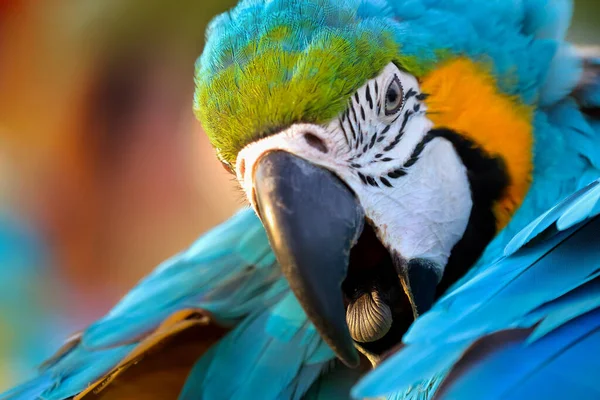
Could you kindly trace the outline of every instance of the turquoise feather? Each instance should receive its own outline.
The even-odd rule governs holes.
[[[440,390],[437,399],[471,399],[480,398],[481,393],[485,393],[485,399],[529,399],[533,398],[556,399],[572,398],[583,399],[597,399],[600,395],[600,387],[597,382],[597,372],[600,367],[600,363],[597,356],[600,343],[600,308],[590,313],[582,315],[567,325],[559,327],[544,337],[532,343],[525,344],[522,340],[511,338],[493,348],[485,351],[485,361],[471,364],[458,363],[456,368],[460,368],[462,364],[469,369],[459,377],[448,376],[448,381]],[[503,340],[496,338],[489,338],[487,342]],[[489,345],[482,339],[481,346]],[[500,377],[499,371],[504,371]]]
[[[188,249],[162,264],[126,296],[113,310],[82,333],[81,342],[66,354],[42,369],[41,378],[5,394],[1,399],[23,399],[42,398],[46,400],[62,399],[75,395],[105,374],[134,349],[139,340],[156,329],[167,316],[178,310],[193,307],[210,311],[219,322],[230,324],[239,324],[202,358],[194,368],[187,385],[182,392],[181,398],[197,398],[199,392],[210,398],[246,397],[249,393],[259,393],[263,399],[278,399],[284,392],[302,395],[334,357],[333,353],[321,340],[292,295],[286,281],[282,278],[261,224],[252,210],[246,209],[202,237]]]

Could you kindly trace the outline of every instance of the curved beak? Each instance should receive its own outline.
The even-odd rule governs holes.
[[[330,172],[284,151],[272,151],[262,156],[256,163],[254,173],[254,184],[255,198],[259,213],[268,235],[272,247],[291,288],[308,316],[326,342],[346,365],[353,367],[359,365],[359,357],[347,327],[344,301],[341,286],[347,274],[350,250],[360,237],[364,222],[364,212],[355,196],[343,182]]]

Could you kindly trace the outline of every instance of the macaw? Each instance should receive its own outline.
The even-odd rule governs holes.
[[[323,399],[386,396],[390,398],[533,398],[597,398],[600,312],[600,239],[595,235],[600,223],[600,129],[596,118],[600,97],[596,64],[565,41],[573,4],[563,0],[243,0],[234,9],[215,18],[207,32],[207,43],[196,67],[194,109],[224,166],[236,177],[251,206],[203,236],[188,249],[161,264],[104,317],[76,335],[40,369],[38,377],[6,393],[1,399],[300,399]]]

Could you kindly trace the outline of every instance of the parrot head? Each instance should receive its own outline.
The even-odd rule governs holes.
[[[195,111],[223,164],[234,174],[265,227],[273,249],[293,292],[325,341],[347,365],[358,365],[358,350],[375,363],[383,353],[397,344],[415,318],[429,309],[435,300],[473,265],[496,234],[507,224],[529,190],[534,163],[533,122],[535,106],[541,101],[544,78],[556,49],[530,40],[539,27],[527,17],[531,11],[520,2],[510,2],[418,1],[254,0],[241,2],[235,9],[216,18],[209,27],[206,47],[196,66]]]

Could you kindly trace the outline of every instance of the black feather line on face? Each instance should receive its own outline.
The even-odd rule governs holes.
[[[382,183],[386,186],[389,187],[393,187],[393,186],[385,177],[381,177],[379,178]]]
[[[346,120],[348,123],[350,130],[352,134],[352,141],[356,147],[357,136],[354,126],[354,125],[349,117],[349,110],[347,110],[347,116]]]
[[[412,111],[408,110],[403,114],[404,118],[401,127],[400,126],[399,132],[394,139],[389,145],[384,148],[384,151],[387,152],[391,150],[396,146],[397,146],[405,132],[405,130],[407,123],[411,116],[415,115]]]
[[[367,180],[364,174],[363,174],[359,172],[358,171],[358,175],[364,185],[368,184]]]
[[[407,172],[402,169],[403,168],[398,168],[388,173],[387,176],[390,178],[395,179],[400,177],[406,175]]]
[[[377,133],[375,133],[372,137],[370,142],[369,145],[369,149],[373,148],[374,145],[377,138]]]
[[[494,209],[495,204],[504,196],[510,181],[505,162],[501,157],[488,154],[475,143],[464,136],[452,130],[442,128],[430,131],[427,135],[447,139],[453,146],[467,170],[473,204],[468,224],[462,238],[453,248],[443,276],[437,290],[439,295],[466,273],[481,255],[486,247],[495,235],[497,230]]]
[[[399,118],[403,117],[401,126],[397,134],[393,139],[383,150],[383,154],[379,153],[375,155],[376,160],[371,160],[370,164],[383,161],[388,162],[394,160],[388,157],[381,159],[385,153],[394,149],[400,142],[405,132],[406,126],[411,117],[416,114],[422,114],[421,109],[421,104],[417,103],[413,105],[412,109],[408,109],[405,105],[406,101],[412,97],[419,98],[424,97],[414,89],[410,88],[404,95],[401,108],[397,114],[390,123],[385,126],[380,132],[375,132],[370,138],[366,138],[362,128],[362,124],[367,118],[364,105],[360,103],[361,99],[359,92],[355,92],[353,97],[350,98],[347,109],[344,112],[340,121],[340,125],[346,141],[347,145],[355,150],[359,150],[359,153],[352,156],[348,160],[348,162],[363,157],[370,149],[374,148],[376,143],[380,143],[386,140],[386,135]],[[380,103],[378,98],[379,90],[377,80],[372,83],[368,83],[365,88],[365,104],[368,103],[369,109],[373,110],[375,103],[372,93],[374,92],[377,100],[377,112],[379,113]],[[415,163],[419,152],[413,154],[404,167],[409,167]],[[343,126],[346,121],[348,122],[348,127]]]
[[[423,138],[415,147],[408,160],[404,164],[402,168],[407,169],[414,165],[425,148],[426,145],[432,140],[437,137],[439,137],[436,131],[429,131]]]
[[[350,149],[350,141],[347,133],[345,128],[344,127],[344,123],[341,117],[338,121],[339,123],[339,125],[343,133],[345,140],[346,144]]]
[[[369,185],[376,187],[379,187],[378,183],[375,180],[372,176],[367,176],[366,178]]]
[[[350,110],[351,110],[354,122],[356,125],[358,122],[358,120],[354,106],[354,103],[352,102],[350,102]]]
[[[373,100],[371,96],[370,87],[371,86],[367,84],[366,89],[366,100],[367,100],[369,104],[369,107],[372,111],[373,107]]]
[[[412,97],[418,94],[417,93],[413,88],[410,88],[406,94],[405,93],[404,102],[405,102]]]

